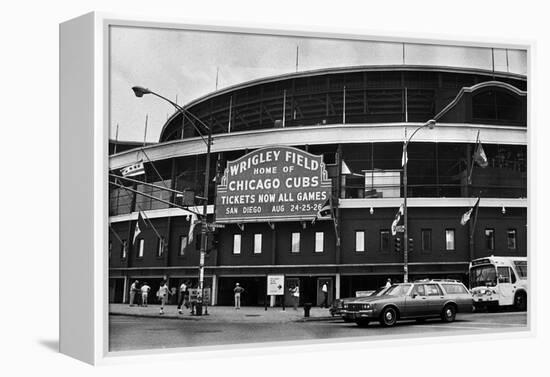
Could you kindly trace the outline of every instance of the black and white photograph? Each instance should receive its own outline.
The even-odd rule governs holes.
[[[176,348],[185,350],[209,347],[335,341],[344,342],[520,332],[530,330],[531,289],[528,246],[528,96],[530,84],[527,48],[498,42],[444,44],[437,41],[331,35],[200,27],[165,28],[122,25],[108,27],[108,225],[108,351],[112,353]]]

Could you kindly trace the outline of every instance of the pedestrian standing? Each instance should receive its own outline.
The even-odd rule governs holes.
[[[141,287],[142,305],[142,306],[147,307],[148,305],[148,295],[151,288],[147,283],[146,281]]]
[[[324,298],[322,305],[322,307],[327,308],[328,306],[328,286],[326,282],[324,282],[321,289],[323,294]]]
[[[134,303],[136,295],[138,292],[138,287],[139,281],[135,279],[134,283],[131,284],[130,291],[130,295],[129,306],[134,306]]]
[[[182,308],[182,304],[185,303],[185,297],[187,289],[187,285],[184,281],[180,286],[179,288],[178,305],[177,307],[179,314],[183,314]]]
[[[392,283],[391,282],[391,278],[388,278],[386,283],[385,288],[387,288],[391,287]]]
[[[236,283],[236,285],[234,289],[234,305],[236,310],[239,310],[241,306],[241,295],[244,291],[244,287],[243,289],[239,284],[240,283]]]
[[[160,302],[160,312],[159,314],[163,315],[164,313],[164,307],[167,303],[169,294],[170,294],[169,288],[166,281],[164,280],[163,280],[160,285],[159,292],[158,290],[158,295]]]
[[[298,283],[292,288],[290,288],[291,295],[293,299],[293,304],[294,310],[298,310],[297,309],[299,302],[300,294],[299,289],[299,285]]]

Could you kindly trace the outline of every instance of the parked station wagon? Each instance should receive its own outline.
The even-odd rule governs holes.
[[[420,321],[428,318],[439,317],[446,322],[451,322],[455,320],[456,313],[465,312],[471,312],[473,307],[473,299],[471,294],[461,282],[450,280],[428,280],[409,283],[394,284],[380,296],[367,297],[346,303],[342,315],[349,321],[354,321],[360,326],[365,326],[374,321],[379,321],[382,326],[393,326],[398,320],[415,319]]]

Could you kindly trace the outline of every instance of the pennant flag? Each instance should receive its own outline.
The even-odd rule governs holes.
[[[404,206],[405,205],[401,204],[399,209],[396,215],[391,227],[392,234],[394,237],[397,233],[397,227],[401,219],[401,217],[404,213]]]
[[[473,156],[474,160],[480,167],[484,168],[488,166],[488,160],[481,143],[478,139],[475,151]]]
[[[132,242],[135,243],[136,239],[141,232],[147,228],[147,224],[142,216],[141,210],[138,215],[138,219],[136,223],[133,240]]]
[[[120,170],[123,177],[129,177],[141,175],[146,173],[145,172],[144,165],[142,161],[140,161],[136,163],[128,166]]]
[[[466,225],[466,224],[470,219],[473,212],[475,210],[476,210],[476,212],[479,205],[480,199],[479,196],[476,202],[472,208],[471,208],[463,214],[460,222],[462,226]]]
[[[325,203],[321,206],[312,222],[312,225],[317,220],[321,218],[328,218],[332,217],[332,207],[330,199],[327,199]]]
[[[352,175],[352,173],[351,171],[343,159],[341,162],[342,163],[341,170],[341,174],[344,175]]]
[[[198,219],[197,215],[193,213],[191,216],[189,229],[188,238],[188,243],[190,243],[193,241],[194,237],[194,230]]]
[[[403,149],[402,160],[402,167],[404,167],[405,163],[408,162],[408,155],[405,151],[405,149]]]

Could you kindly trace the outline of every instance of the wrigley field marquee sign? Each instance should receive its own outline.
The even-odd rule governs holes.
[[[216,204],[216,223],[233,223],[312,220],[316,217],[317,213],[329,200],[331,193],[331,182],[328,178],[322,156],[317,156],[295,148],[289,147],[275,146],[256,150],[234,161],[229,161],[220,184],[217,189]]]

